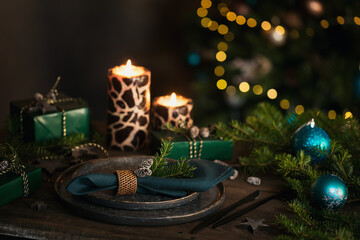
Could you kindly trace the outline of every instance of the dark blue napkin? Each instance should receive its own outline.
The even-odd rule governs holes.
[[[137,177],[137,193],[148,194],[158,194],[176,197],[181,197],[185,196],[190,192],[203,192],[211,188],[221,182],[227,179],[234,174],[234,170],[232,167],[220,165],[207,160],[191,160],[189,164],[196,166],[193,178],[165,178],[149,176],[141,178]],[[67,191],[75,195],[83,195],[99,191],[110,189],[116,190],[118,183],[117,176],[114,174],[101,174],[93,173],[77,177],[72,180],[67,187]]]

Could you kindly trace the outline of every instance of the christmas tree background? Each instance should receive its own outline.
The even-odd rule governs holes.
[[[228,118],[243,119],[256,103],[267,100],[285,109],[300,114],[307,109],[318,109],[326,113],[331,120],[337,116],[347,118],[358,114],[358,105],[360,96],[359,59],[359,38],[360,20],[358,16],[360,4],[352,1],[320,1],[316,0],[296,1],[258,1],[254,0],[242,1],[218,1],[202,0],[189,25],[188,46],[188,62],[196,72],[194,86],[197,91],[195,102],[198,109],[195,113],[200,122],[211,122]]]

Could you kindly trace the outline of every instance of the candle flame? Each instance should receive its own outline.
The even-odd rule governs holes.
[[[184,106],[189,103],[189,99],[185,98],[184,97],[180,95],[176,95],[175,93],[170,94],[172,95],[168,95],[159,97],[156,103],[166,107],[174,108],[182,106]]]
[[[131,61],[129,58],[126,63],[126,71],[131,71],[132,65]]]
[[[144,74],[145,72],[145,71],[144,67],[140,67],[133,65],[132,64],[130,59],[128,59],[126,63],[120,66],[114,67],[112,70],[113,73],[119,76],[121,76],[130,77],[128,78],[139,76]]]
[[[174,92],[171,94],[170,101],[170,106],[172,106],[172,107],[176,106],[176,94]]]

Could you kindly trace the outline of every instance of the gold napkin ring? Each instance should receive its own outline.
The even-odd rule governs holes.
[[[117,176],[118,180],[118,184],[117,195],[122,195],[135,194],[137,189],[137,178],[133,171],[131,170],[116,170],[115,172]]]

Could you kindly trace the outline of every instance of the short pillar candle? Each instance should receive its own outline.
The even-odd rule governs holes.
[[[163,96],[155,98],[152,105],[152,129],[161,129],[162,125],[167,124],[171,124],[174,126],[178,127],[182,125],[187,128],[191,127],[193,125],[193,121],[191,117],[191,113],[193,108],[193,103],[192,99],[189,99],[173,93],[171,95]]]
[[[119,66],[109,69],[108,74],[109,81],[108,90],[107,128],[107,140],[108,146],[119,149],[123,151],[135,151],[143,147],[145,144],[149,134],[150,112],[150,91],[151,75],[150,71],[145,68],[131,65],[131,61],[129,59],[127,63],[128,64]]]

